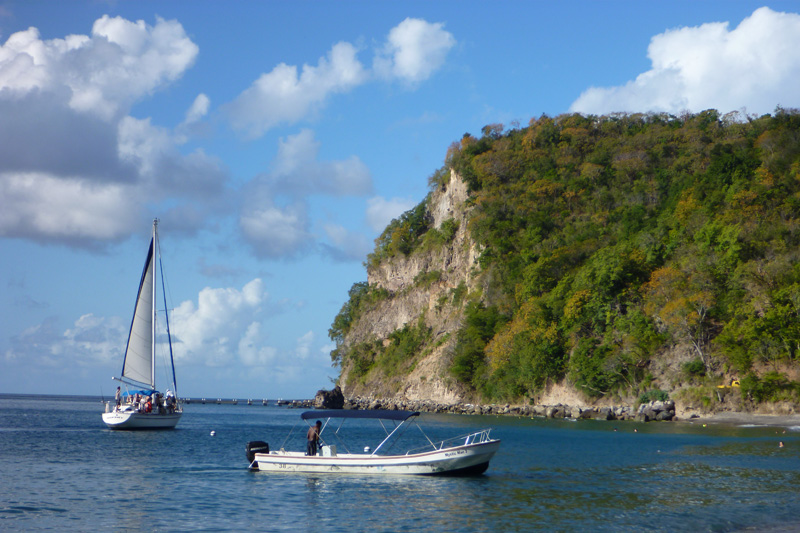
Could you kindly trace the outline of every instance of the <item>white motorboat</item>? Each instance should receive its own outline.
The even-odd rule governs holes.
[[[144,390],[136,391],[139,397],[152,399],[149,403],[145,401],[114,405],[107,403],[102,418],[109,428],[129,430],[146,429],[171,429],[176,426],[182,415],[182,409],[178,398],[168,316],[166,312],[166,298],[164,294],[166,335],[169,349],[169,361],[172,374],[172,390],[163,397],[156,389],[156,321],[157,317],[156,304],[157,270],[161,272],[161,259],[158,235],[158,219],[153,221],[153,233],[141,278],[124,358],[121,377],[115,379],[127,385],[131,385]],[[163,274],[161,275],[162,294],[164,292]],[[130,399],[134,394],[128,391],[125,395]]]
[[[287,451],[282,448],[271,451],[267,442],[255,441],[247,443],[247,456],[252,470],[277,472],[380,474],[427,475],[475,475],[485,473],[491,459],[500,447],[500,440],[490,438],[490,428],[437,442],[431,441],[417,422],[420,412],[381,410],[318,410],[301,413],[302,420],[325,419],[320,436],[321,443],[321,455],[308,455],[304,452]],[[379,420],[386,436],[374,449],[365,446],[363,453],[350,453],[348,446],[338,436],[345,420],[354,418]],[[398,443],[402,434],[411,426],[417,426],[427,443],[424,447],[412,449],[402,453],[392,453],[391,449]],[[331,420],[336,420],[340,423],[326,435],[325,429],[332,425]],[[344,449],[340,450],[334,439],[343,445]]]

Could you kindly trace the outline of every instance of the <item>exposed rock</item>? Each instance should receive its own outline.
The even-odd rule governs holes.
[[[319,390],[316,395],[313,402],[313,407],[327,409],[340,409],[344,408],[345,400],[344,396],[338,384],[332,391],[323,390]]]
[[[410,400],[406,398],[370,398],[355,397],[344,399],[344,408],[353,409],[394,409],[436,413],[447,413],[473,415],[494,415],[540,417],[557,419],[561,418],[611,420],[635,420],[641,422],[675,420],[675,405],[672,400],[642,404],[635,410],[630,406],[610,406],[606,407],[555,405],[477,405],[470,403],[442,403],[429,400]]]
[[[385,291],[388,296],[373,302],[363,310],[346,335],[339,349],[344,353],[363,342],[386,341],[392,333],[409,324],[417,324],[421,321],[431,330],[432,338],[424,353],[408,372],[397,374],[390,378],[379,373],[352,380],[352,366],[344,362],[339,379],[343,391],[348,397],[369,395],[394,396],[412,401],[430,400],[451,406],[468,399],[461,388],[449,378],[449,356],[463,317],[464,295],[479,288],[482,279],[477,261],[482,250],[469,236],[468,222],[470,207],[465,204],[468,197],[467,184],[453,171],[448,181],[434,191],[428,203],[428,212],[433,228],[440,229],[445,221],[452,220],[456,228],[451,240],[437,247],[417,250],[407,256],[399,254],[386,261],[368,266],[367,272],[369,285]],[[420,278],[433,274],[435,282],[417,282]]]

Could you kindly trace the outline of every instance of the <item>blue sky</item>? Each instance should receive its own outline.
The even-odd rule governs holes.
[[[800,108],[800,5],[796,2],[705,1],[701,2],[413,2],[24,1],[0,1],[0,393],[111,394],[118,373],[153,217],[159,217],[181,396],[303,398],[331,385],[338,371],[330,366],[328,329],[354,282],[367,280],[363,261],[385,224],[426,197],[428,176],[442,166],[447,147],[467,132],[478,135],[485,124],[523,125],[542,114],[717,110],[750,114],[770,113],[778,106]]]

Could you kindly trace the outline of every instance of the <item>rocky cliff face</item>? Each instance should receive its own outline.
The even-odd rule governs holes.
[[[394,397],[412,400],[430,400],[447,403],[463,400],[463,391],[459,390],[448,375],[449,353],[463,314],[463,296],[479,287],[481,277],[477,261],[480,251],[469,237],[468,227],[467,186],[455,173],[451,173],[450,179],[433,192],[427,204],[428,214],[432,220],[431,227],[440,230],[445,223],[451,227],[456,223],[457,228],[450,241],[438,246],[420,248],[408,256],[397,256],[368,269],[368,284],[388,292],[388,296],[375,304],[361,315],[345,337],[342,346],[344,350],[358,343],[377,339],[387,345],[391,333],[408,325],[418,324],[421,319],[430,330],[431,337],[410,373],[390,378],[373,373],[360,380],[352,379],[352,367],[343,366],[339,381],[344,394],[349,397],[362,396]]]

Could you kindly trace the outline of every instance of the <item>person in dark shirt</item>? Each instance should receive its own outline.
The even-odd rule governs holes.
[[[317,455],[317,451],[320,434],[322,423],[318,419],[314,426],[310,427],[307,433],[307,451],[306,455],[313,456]]]

